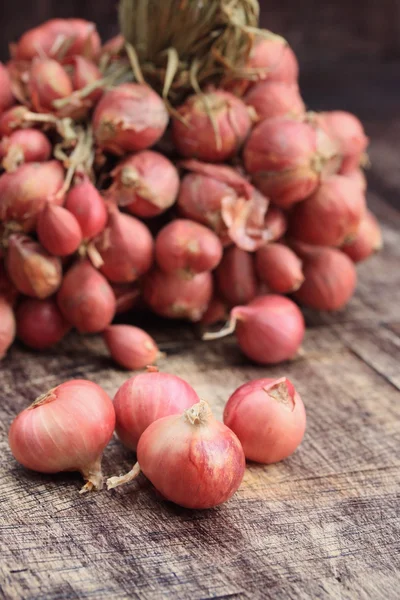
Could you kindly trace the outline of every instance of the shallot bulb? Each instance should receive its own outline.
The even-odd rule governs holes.
[[[162,356],[154,339],[142,329],[128,325],[113,325],[106,328],[103,334],[104,340],[114,361],[123,367],[129,370],[135,370],[142,369],[154,363]]]
[[[181,165],[193,172],[183,178],[177,203],[180,213],[187,218],[209,226],[218,235],[225,246],[233,242],[243,250],[253,251],[265,243],[269,238],[264,222],[269,202],[263,195],[253,188],[246,179],[235,170],[228,166],[203,163],[195,160],[185,160]]]
[[[237,389],[230,397],[225,407],[223,420],[226,425],[238,436],[247,459],[265,464],[275,463],[285,459],[295,452],[304,437],[306,426],[306,414],[303,402],[293,385],[287,378],[277,379],[266,378],[248,382]]]
[[[11,82],[9,74],[7,68],[0,61],[0,114],[12,107],[15,102],[12,92],[11,86]]]
[[[0,221],[16,221],[24,231],[28,232],[34,229],[38,215],[47,201],[59,205],[63,203],[62,189],[64,181],[64,170],[60,162],[55,160],[41,163],[27,163],[20,166],[14,171],[0,176]]]
[[[28,128],[14,131],[9,137],[4,137],[0,143],[0,157],[3,167],[8,171],[13,171],[20,165],[26,162],[41,162],[46,161],[51,157],[52,147],[47,137],[40,131]]]
[[[13,49],[13,57],[18,60],[22,60],[29,61],[36,57],[41,57],[46,56],[55,57],[60,53],[65,57],[79,55],[83,55],[89,58],[95,58],[98,56],[101,44],[99,35],[97,33],[95,24],[81,19],[52,19],[35,28],[28,30],[20,39]]]
[[[168,318],[185,319],[195,322],[200,321],[207,308],[213,293],[213,286],[212,275],[208,272],[201,273],[196,275],[190,279],[183,278],[178,275],[170,273],[165,273],[160,270],[153,270],[146,277],[144,282],[143,295],[145,301],[150,308],[157,314]]]
[[[322,181],[315,193],[295,207],[290,217],[290,234],[294,239],[310,244],[332,246],[340,246],[355,236],[366,210],[366,203],[365,196],[357,183],[342,175],[331,175]]]
[[[0,296],[0,360],[4,357],[14,340],[16,333],[16,322],[12,306],[4,296]]]
[[[318,114],[316,118],[318,124],[338,145],[339,151],[343,158],[340,172],[343,174],[349,173],[359,167],[369,142],[369,140],[360,121],[356,116],[344,111],[333,111]]]
[[[231,306],[242,304],[246,304],[255,298],[257,294],[258,285],[253,257],[250,253],[246,252],[235,246],[232,246],[226,250],[222,259],[216,271],[216,282],[218,291],[222,299],[226,301]]]
[[[201,509],[212,508],[230,499],[240,486],[245,470],[245,458],[241,444],[235,434],[227,427],[215,419],[208,404],[201,400],[181,415],[171,415],[155,421],[146,429],[140,438],[137,449],[138,462],[127,476],[111,478],[107,482],[108,490],[133,480],[142,471],[159,493],[168,500],[186,508]]]
[[[62,266],[59,258],[51,255],[38,243],[29,237],[22,234],[12,234],[8,240],[8,246],[5,261],[8,274],[11,280],[19,291],[25,295],[41,299],[47,298],[55,293],[60,286],[62,278]]]
[[[82,56],[76,55],[63,61],[67,71],[71,71],[70,78],[75,91],[83,90],[85,88],[96,82],[102,78],[102,73],[96,64],[92,61]],[[100,99],[103,93],[102,88],[96,88],[83,99],[88,102],[88,106],[90,107]]]
[[[0,112],[0,139],[6,136],[10,136],[18,129],[26,128],[32,126],[27,117],[30,112],[28,108],[24,106],[18,105],[7,110],[3,113]]]
[[[303,251],[296,246],[296,252],[300,252],[303,260],[303,271],[305,280],[302,286],[295,292],[294,297],[305,306],[318,310],[329,311],[335,311],[344,308],[354,294],[357,278],[355,267],[351,259],[339,250],[332,248],[320,247],[310,248]]]
[[[182,156],[213,162],[222,162],[231,158],[238,152],[251,129],[251,118],[246,105],[232,94],[223,90],[217,90],[206,93],[190,96],[182,106],[177,109],[180,118],[173,118],[173,136],[176,148]]]
[[[299,349],[304,337],[305,327],[303,315],[297,305],[286,297],[277,295],[259,296],[246,306],[237,306],[231,312],[230,322],[227,328],[217,333],[209,333],[202,337],[207,340],[216,339],[235,332],[240,348],[247,357],[259,364],[277,364],[294,358]]]
[[[35,58],[29,71],[28,88],[29,96],[35,111],[43,113],[48,112],[55,112],[53,101],[71,96],[73,89],[72,82],[62,65],[55,60],[47,58],[43,59]]]
[[[279,208],[274,206],[270,206],[266,215],[264,223],[270,242],[278,241],[283,237],[287,230],[288,226],[287,218],[284,212]]]
[[[245,103],[249,106],[253,107],[260,122],[265,119],[289,115],[295,117],[305,114],[305,106],[300,94],[299,87],[297,83],[288,84],[287,82],[267,81],[258,83],[251,88],[244,98]]]
[[[129,448],[135,451],[141,436],[148,426],[158,419],[172,415],[180,414],[200,401],[193,388],[185,381],[177,376],[166,373],[161,373],[155,368],[149,368],[147,372],[139,374],[129,379],[119,388],[114,399],[114,405],[116,416],[116,433],[123,444]]]
[[[276,117],[262,122],[254,129],[247,142],[244,149],[244,159],[246,170],[251,176],[256,186],[277,205],[283,208],[289,208],[294,204],[306,198],[316,190],[320,179],[320,174],[328,166],[335,155],[336,149],[319,130],[315,129],[308,123],[285,117]]]
[[[57,296],[58,305],[65,319],[81,333],[95,333],[103,331],[112,322],[116,309],[116,300],[112,289],[105,278],[86,260],[73,265],[65,275],[60,289]]]
[[[182,219],[176,219],[164,227],[159,233],[156,239],[155,250],[156,261],[159,267],[167,273],[180,272],[190,277],[197,273],[214,270],[222,260],[223,249],[219,238],[208,228],[193,221]]]
[[[94,243],[103,261],[100,270],[110,281],[117,283],[128,283],[136,280],[151,268],[153,261],[154,242],[150,232],[146,225],[134,217],[121,213],[115,205],[109,205],[109,216],[107,226]]]
[[[60,311],[54,298],[49,298],[44,300],[40,300],[35,298],[24,298],[19,304],[16,311],[17,325],[17,336],[26,345],[37,350],[43,350],[51,347],[60,341],[71,328],[70,324],[65,320]]]
[[[299,288],[304,280],[304,276],[302,272],[302,265],[301,261],[293,251],[283,244],[277,243],[271,243],[258,250],[256,254],[255,261],[256,271],[259,279],[267,285],[269,291],[274,293],[283,294],[291,293]]]
[[[96,188],[87,176],[79,176],[75,178],[75,185],[71,188],[66,197],[65,208],[74,215],[80,226],[83,238],[86,240],[90,240],[100,234],[104,229],[106,225],[108,217],[107,209],[104,200]]]
[[[9,433],[9,445],[16,460],[26,468],[42,473],[57,473],[65,471],[79,471],[87,483],[81,490],[81,493],[102,488],[103,480],[101,469],[102,454],[113,434],[115,423],[115,412],[111,399],[101,387],[89,381],[83,380],[71,380],[56,387],[36,399],[31,406],[21,412],[12,423]]]
[[[169,120],[168,113],[162,100],[149,86],[135,83],[126,83],[115,88],[105,94],[97,105],[93,118],[93,129],[98,146],[102,149],[117,155],[145,149],[156,143],[163,135]]]
[[[375,253],[382,249],[383,244],[381,228],[376,218],[371,212],[367,210],[361,222],[356,235],[352,241],[343,245],[341,249],[346,255],[350,257],[353,262],[357,263],[365,260]]]
[[[112,172],[113,183],[108,191],[107,196],[121,206],[125,206],[130,213],[143,218],[154,217],[164,212],[174,204],[178,194],[180,181],[177,169],[167,158],[157,152],[146,150],[125,158]]]
[[[77,251],[82,241],[82,234],[79,223],[72,213],[63,207],[48,203],[39,215],[37,225],[37,231],[39,240],[45,249],[50,253],[56,256],[67,256]]]

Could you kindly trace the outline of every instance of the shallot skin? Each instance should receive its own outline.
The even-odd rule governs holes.
[[[41,162],[46,161],[51,157],[52,147],[47,137],[40,131],[28,128],[14,131],[9,137],[3,138],[0,143],[0,159],[3,159],[3,166],[8,170],[13,170],[22,163],[27,162]]]
[[[356,235],[354,239],[342,246],[341,250],[356,263],[364,261],[376,252],[382,249],[383,245],[382,234],[379,223],[373,213],[367,210],[361,222]]]
[[[297,83],[289,84],[281,82],[267,81],[258,83],[249,90],[244,99],[247,105],[253,107],[260,121],[266,119],[288,115],[293,116],[299,116],[305,113],[305,105],[301,97],[299,87]]]
[[[330,112],[320,113],[316,118],[319,125],[338,145],[341,154],[343,158],[340,173],[347,174],[359,167],[364,153],[368,146],[369,140],[364,131],[362,124],[356,116],[346,111],[332,111]]]
[[[208,509],[219,505],[230,499],[240,486],[245,470],[245,458],[241,444],[235,434],[225,425],[210,417],[203,424],[201,419],[193,424],[186,418],[186,414],[196,409],[196,405],[182,416],[174,415],[153,422],[142,435],[138,443],[137,456],[141,470],[159,492],[168,500],[183,507],[193,509]]]
[[[85,176],[77,181],[67,194],[65,204],[65,208],[73,214],[79,223],[82,233],[84,239],[89,240],[100,234],[104,229],[106,225],[108,217],[107,209],[104,200],[96,188],[87,176]]]
[[[39,215],[37,225],[37,231],[39,240],[47,251],[56,256],[67,256],[72,254],[77,251],[82,241],[82,233],[78,222],[72,213],[63,207],[48,203]]]
[[[276,243],[272,243],[264,246],[257,251],[255,263],[257,272],[259,279],[267,285],[269,290],[274,293],[285,294],[290,293],[298,289],[304,281],[304,277],[302,271],[302,264],[300,260],[292,250],[283,244]]]
[[[87,380],[71,380],[60,385],[40,397],[29,407],[21,412],[12,423],[9,433],[9,442],[12,453],[18,462],[28,469],[42,473],[56,473],[64,471],[80,471],[89,484],[82,491],[101,488],[102,480],[100,467],[101,455],[111,438],[115,427],[115,413],[111,399],[101,387]]]
[[[72,81],[61,64],[55,60],[46,58],[43,59],[35,58],[30,68],[28,84],[28,90],[31,101],[36,112],[55,112],[53,102],[58,99],[65,98],[71,95],[73,91]]]
[[[163,136],[169,120],[168,113],[161,98],[150,87],[140,84],[129,83],[121,85],[106,93],[97,105],[93,117],[93,127],[96,140],[100,148],[117,155],[146,149],[156,143]]]
[[[112,357],[116,363],[129,370],[135,370],[142,369],[154,363],[161,354],[156,343],[150,335],[140,328],[129,325],[113,325],[106,328],[103,333],[103,337]]]
[[[11,83],[10,79],[9,74],[6,67],[0,61],[0,114],[10,108],[15,102],[11,89]]]
[[[18,305],[16,310],[17,322],[17,336],[26,345],[37,350],[44,350],[51,347],[60,341],[71,328],[70,324],[64,319],[54,299],[50,298],[44,300],[40,300],[35,298],[24,298]]]
[[[276,380],[269,378],[265,378],[248,382],[237,389],[230,397],[225,407],[223,419],[225,424],[235,432],[241,442],[246,458],[249,460],[265,464],[275,463],[285,459],[295,451],[303,439],[306,427],[306,412],[301,398],[289,380],[285,378]]]
[[[3,296],[0,296],[0,360],[4,357],[7,351],[13,342],[15,337],[16,331],[16,322],[12,306]]]
[[[215,276],[218,291],[221,297],[231,306],[246,304],[255,298],[257,294],[258,285],[253,255],[235,246],[232,246],[226,250],[222,259],[216,271]]]
[[[123,444],[135,452],[140,438],[149,425],[158,419],[172,415],[179,414],[200,401],[194,389],[185,381],[176,375],[149,370],[148,372],[139,374],[129,379],[119,388],[114,399],[114,405],[116,416],[116,433]]]

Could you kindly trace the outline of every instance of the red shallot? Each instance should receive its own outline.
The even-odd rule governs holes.
[[[231,306],[246,304],[255,298],[257,294],[258,285],[253,257],[250,253],[246,252],[235,246],[226,249],[222,259],[216,271],[216,283],[220,296],[224,300]]]
[[[101,387],[89,381],[83,380],[70,380],[50,390],[36,399],[31,406],[21,412],[12,423],[9,433],[9,443],[12,452],[17,461],[27,468],[42,473],[57,473],[65,471],[79,471],[87,482],[80,493],[101,489],[103,484],[101,465],[102,454],[113,434],[115,423],[115,413],[111,399]]]
[[[103,331],[112,322],[116,309],[116,300],[112,289],[106,279],[92,266],[88,260],[84,260],[73,265],[64,276],[57,298],[58,305],[65,319],[81,333],[95,333]]]
[[[73,92],[73,88],[71,80],[62,65],[55,60],[47,58],[41,59],[35,58],[32,64],[29,72],[28,89],[29,96],[35,111],[43,113],[48,112],[56,112],[53,102],[58,99],[70,96]]]
[[[0,157],[3,167],[8,171],[12,171],[25,162],[41,162],[46,161],[50,158],[52,151],[52,147],[47,137],[41,131],[28,128],[14,131],[9,137],[4,137],[0,143]]]
[[[221,261],[223,252],[222,245],[218,237],[208,228],[193,221],[182,219],[176,219],[164,227],[159,233],[156,239],[155,254],[158,266],[167,273],[180,272],[190,277],[197,273],[214,270]]]
[[[298,289],[304,281],[304,276],[302,272],[302,265],[301,261],[293,251],[284,244],[276,243],[271,243],[259,249],[256,254],[255,263],[257,275],[262,282],[266,284],[270,292],[281,294],[288,294]]]
[[[115,88],[105,94],[96,107],[93,118],[93,127],[96,140],[100,148],[117,155],[145,149],[156,143],[162,136],[167,126],[169,117],[162,99],[147,85],[132,83],[126,83]]]
[[[267,80],[263,82],[258,83],[251,88],[244,98],[245,103],[249,106],[253,107],[260,121],[271,118],[289,115],[294,117],[299,116],[305,113],[305,105],[301,97],[299,87],[297,83],[288,84],[288,83]]]
[[[304,319],[300,310],[294,302],[284,296],[272,295],[258,297],[246,306],[238,306],[232,309],[229,323],[227,327],[216,333],[207,333],[202,338],[206,340],[216,339],[235,332],[240,348],[247,357],[259,364],[276,364],[294,358],[302,343],[305,331]]]
[[[129,325],[111,325],[104,330],[103,337],[106,344],[114,361],[123,367],[130,370],[144,369],[147,365],[151,365],[157,361],[162,355],[159,350],[156,343],[150,335],[142,329]]]
[[[16,322],[12,306],[4,296],[0,296],[0,360],[4,357],[14,340],[16,333]]]
[[[116,416],[116,432],[123,444],[132,450],[136,450],[140,437],[150,424],[161,418],[180,413],[199,402],[199,398],[193,388],[185,381],[177,376],[160,372],[155,368],[149,368],[147,372],[139,374],[129,379],[119,388],[114,399],[114,405]]]
[[[9,109],[15,102],[12,92],[11,85],[10,77],[7,68],[0,61],[0,114]]]
[[[367,210],[361,222],[356,235],[352,241],[342,246],[341,250],[355,263],[363,261],[370,257],[374,253],[382,249],[383,245],[381,228],[376,218],[371,212]]]
[[[157,314],[168,318],[185,319],[195,322],[200,321],[207,308],[212,296],[213,290],[213,286],[212,275],[208,272],[200,273],[189,279],[182,278],[178,275],[164,272],[160,270],[155,269],[147,275],[144,282],[143,295],[145,301],[150,308]]]
[[[264,378],[248,382],[237,389],[230,397],[225,407],[224,414],[224,423],[238,436],[247,459],[265,464],[269,464],[278,462],[293,454],[303,439],[306,427],[306,414],[303,402],[293,385],[285,376],[279,379]]]
[[[54,298],[49,298],[44,300],[40,300],[35,298],[24,298],[19,304],[16,311],[17,327],[17,336],[26,345],[37,350],[43,350],[51,347],[60,341],[71,328],[61,313]]]
[[[245,470],[245,458],[241,444],[234,433],[226,426],[215,419],[208,404],[202,400],[180,415],[171,415],[155,421],[145,431],[140,438],[137,449],[138,462],[128,475],[107,479],[108,490],[133,480],[142,471],[159,493],[168,500],[186,508],[201,509],[212,508],[230,499],[240,486]]]
[[[65,208],[74,215],[80,226],[84,240],[90,240],[100,234],[104,229],[106,225],[108,217],[107,209],[103,198],[88,177],[79,175],[75,177],[75,185],[71,188],[66,197]]]
[[[48,202],[39,215],[37,225],[37,233],[40,242],[47,251],[56,256],[67,256],[77,251],[82,241],[82,233],[78,222],[74,215],[65,208],[49,203]]]
[[[233,157],[239,150],[251,129],[251,121],[250,114],[246,105],[232,94],[223,90],[217,90],[206,93],[190,96],[182,106],[177,109],[180,118],[174,117],[173,122],[173,135],[176,148],[182,156],[213,162],[221,162]]]

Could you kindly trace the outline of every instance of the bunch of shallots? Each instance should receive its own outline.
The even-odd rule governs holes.
[[[126,369],[139,369],[161,356],[154,340],[139,328],[112,324],[115,315],[141,305],[163,317],[189,320],[208,326],[227,320],[227,326],[211,338],[235,331],[242,351],[251,359],[267,365],[295,357],[304,335],[304,321],[296,303],[282,295],[291,294],[300,304],[320,310],[339,310],[349,301],[357,284],[354,263],[363,260],[381,247],[380,227],[365,205],[365,179],[362,172],[368,140],[357,117],[344,112],[307,113],[298,88],[298,61],[283,38],[265,33],[255,38],[244,69],[227,72],[220,83],[190,96],[169,114],[170,106],[140,77],[140,66],[124,48],[119,37],[102,46],[94,24],[78,19],[55,19],[25,33],[12,47],[11,61],[0,67],[0,356],[4,355],[16,336],[33,349],[45,349],[60,341],[72,327],[83,333],[101,332],[113,358]]]

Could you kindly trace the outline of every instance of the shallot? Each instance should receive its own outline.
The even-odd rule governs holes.
[[[50,390],[36,399],[31,406],[21,412],[12,423],[9,433],[9,443],[12,452],[17,461],[27,468],[42,473],[56,473],[66,471],[79,471],[87,482],[80,493],[101,489],[103,484],[101,465],[102,454],[113,434],[115,423],[115,413],[111,399],[101,387],[89,381],[83,380],[70,380]]]
[[[62,266],[59,258],[51,255],[38,243],[29,237],[22,234],[12,234],[8,240],[8,246],[5,261],[8,274],[18,291],[28,296],[43,299],[52,295],[59,289],[62,279]]]
[[[343,245],[341,249],[346,255],[350,257],[353,262],[357,263],[365,260],[373,254],[381,249],[383,245],[381,228],[375,216],[371,212],[367,210],[361,222],[355,237],[352,241]]]
[[[190,96],[182,106],[177,109],[180,116],[173,119],[173,136],[176,148],[182,156],[213,162],[223,161],[233,157],[239,150],[251,129],[251,118],[246,105],[232,94],[223,90],[217,90],[206,93]]]
[[[142,329],[129,325],[111,325],[104,330],[103,337],[106,344],[114,361],[123,367],[130,370],[144,369],[147,365],[152,365],[155,361],[162,356],[156,343],[151,336]]]
[[[29,72],[28,87],[28,93],[34,109],[38,112],[55,112],[53,101],[62,98],[66,98],[72,94],[73,88],[71,80],[62,65],[55,60],[47,58],[41,59],[36,57],[32,64]]]
[[[241,304],[246,304],[256,297],[258,285],[253,256],[249,253],[235,246],[226,249],[221,262],[216,271],[216,282],[219,294],[230,306],[235,306]]]
[[[301,398],[292,384],[285,376],[279,379],[264,378],[248,382],[237,389],[230,397],[225,407],[224,414],[224,423],[238,436],[247,459],[265,464],[275,463],[285,459],[295,451],[303,439],[306,427],[306,412]]]
[[[162,136],[167,126],[169,118],[168,113],[161,98],[147,85],[132,83],[127,83],[119,86],[106,93],[97,105],[93,117],[93,127],[96,140],[100,148],[117,155],[145,149],[156,143]]]
[[[84,260],[73,265],[64,276],[57,298],[58,305],[65,319],[81,333],[94,333],[102,331],[111,323],[116,311],[116,300],[112,289],[106,279],[92,266],[88,260]]]
[[[157,152],[146,150],[125,158],[112,172],[113,182],[106,195],[121,206],[126,206],[127,210],[133,214],[144,218],[156,216],[164,212],[174,204],[179,190],[179,176],[176,167],[165,157]]]
[[[293,251],[284,244],[276,243],[271,243],[263,247],[257,251],[255,261],[256,272],[260,280],[267,285],[269,291],[274,293],[283,294],[291,293],[299,288],[304,280],[301,261]]]
[[[264,221],[266,231],[268,232],[269,241],[272,242],[280,240],[286,232],[288,227],[287,218],[284,212],[279,208],[275,206],[271,205],[269,208]]]
[[[4,296],[0,296],[0,360],[4,357],[14,340],[16,333],[16,322],[12,306]]]
[[[207,333],[202,338],[206,340],[216,339],[235,332],[240,348],[247,357],[259,364],[276,364],[294,358],[299,349],[304,337],[305,327],[303,315],[297,305],[286,297],[277,295],[259,296],[246,306],[238,306],[232,309],[228,326],[217,333]]]
[[[6,67],[0,61],[0,114],[9,109],[15,102],[12,92],[10,79],[8,71]]]
[[[25,162],[41,162],[46,161],[50,158],[52,151],[52,147],[47,137],[40,131],[28,128],[14,131],[9,137],[3,137],[0,143],[0,157],[3,167],[8,171],[13,171],[21,164]]]
[[[267,80],[263,82],[258,83],[251,88],[244,98],[245,103],[250,106],[255,110],[257,116],[260,121],[271,118],[289,115],[295,117],[305,114],[305,106],[300,94],[298,83],[287,84],[287,83]]]
[[[201,320],[201,325],[205,326],[208,325],[213,325],[222,322],[226,322],[229,313],[227,304],[221,299],[217,296],[214,295],[209,304],[208,307]]]
[[[145,278],[143,292],[143,296],[146,303],[156,314],[169,318],[180,318],[195,322],[200,321],[207,308],[212,296],[213,290],[213,283],[211,274],[208,272],[200,273],[189,279],[183,278],[178,275],[164,272],[160,270],[155,269],[148,274]]]
[[[37,233],[40,242],[47,251],[56,256],[67,256],[77,251],[82,241],[82,234],[80,226],[77,220],[71,212],[64,208],[48,202],[39,215],[37,225]]]
[[[40,300],[35,298],[24,298],[19,304],[16,311],[17,327],[17,336],[26,345],[37,350],[43,350],[51,347],[60,341],[72,327],[69,324],[64,318],[61,313],[54,298],[49,298],[44,300]]]
[[[245,470],[245,456],[241,445],[235,434],[227,427],[215,419],[208,404],[201,400],[181,415],[171,415],[155,421],[145,431],[140,438],[137,449],[138,462],[128,475],[107,480],[108,489],[124,484],[134,479],[142,471],[159,493],[168,500],[186,508],[201,509],[212,508],[230,499],[240,486]]]
[[[159,233],[156,239],[155,254],[158,266],[167,273],[179,272],[186,273],[189,277],[195,274],[215,269],[221,261],[223,252],[222,245],[218,237],[208,228],[193,221],[182,219],[176,219],[164,227]]]
[[[160,372],[156,368],[152,367],[145,372],[130,378],[119,388],[114,399],[114,406],[116,414],[116,432],[123,444],[132,450],[136,450],[140,437],[150,424],[161,418],[175,414],[179,414],[200,401],[193,388],[185,381],[177,376]]]
[[[100,234],[104,229],[106,225],[108,217],[107,209],[104,200],[94,185],[87,176],[81,176],[79,175],[75,177],[75,185],[71,188],[66,197],[65,208],[74,215],[81,229],[84,240],[90,240]]]

